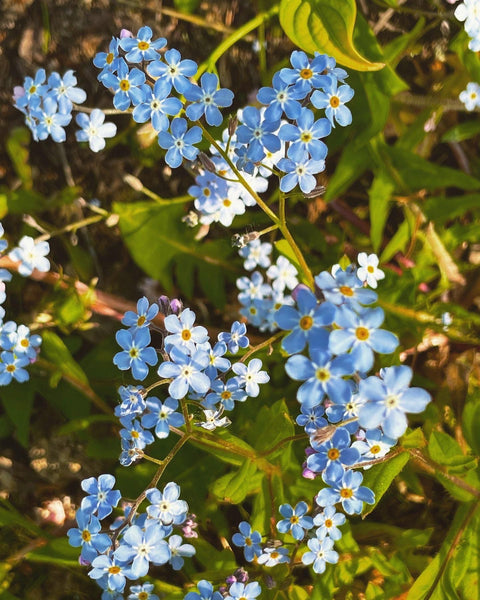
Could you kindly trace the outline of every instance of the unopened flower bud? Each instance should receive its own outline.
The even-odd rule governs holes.
[[[216,173],[216,167],[212,160],[203,152],[199,152],[198,158],[204,169],[212,173]]]
[[[144,186],[143,185],[141,181],[136,177],[132,175],[128,174],[126,174],[123,178],[124,182],[127,183],[130,187],[136,191],[141,192]]]
[[[191,210],[187,213],[189,214],[183,216],[181,220],[183,222],[189,227],[193,227],[197,226],[199,221],[199,217],[197,213],[196,212]]]
[[[236,129],[238,125],[238,119],[236,115],[229,120],[228,127],[228,133],[229,137],[232,137],[235,133]]]
[[[324,194],[326,190],[326,187],[322,185],[317,185],[312,191],[308,193],[304,193],[304,197],[310,199],[320,196]]]

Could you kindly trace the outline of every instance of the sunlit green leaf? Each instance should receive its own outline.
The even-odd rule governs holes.
[[[344,0],[340,2],[333,0],[281,0],[279,18],[283,29],[293,42],[302,49],[313,54],[316,50],[334,57],[338,63],[353,69],[364,71],[377,70],[382,68],[384,64],[380,62],[371,62],[362,56],[355,47],[353,41],[353,34],[357,9],[355,0]]]
[[[369,487],[375,494],[375,504],[371,505],[365,504],[363,514],[367,515],[372,512],[382,497],[390,486],[393,480],[402,470],[410,458],[408,452],[403,452],[389,460],[374,466],[365,473],[362,485]]]

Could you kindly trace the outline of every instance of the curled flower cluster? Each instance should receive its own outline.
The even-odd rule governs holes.
[[[91,565],[89,575],[103,589],[102,600],[116,594],[121,598],[127,581],[135,581],[147,574],[151,565],[157,566],[169,563],[174,570],[180,570],[184,564],[184,559],[195,555],[195,548],[190,544],[184,544],[182,536],[174,532],[182,527],[187,520],[188,506],[186,502],[180,499],[180,487],[174,482],[167,483],[162,492],[156,488],[146,490],[145,496],[149,503],[144,513],[133,512],[132,506],[127,506],[124,516],[114,521],[108,533],[104,533],[100,522],[110,515],[121,499],[120,490],[114,490],[115,480],[113,475],[103,474],[96,478],[92,477],[82,481],[82,488],[88,495],[84,497],[76,515],[78,527],[69,529],[68,534],[70,545],[81,548],[80,561],[81,565]],[[154,595],[150,595],[154,585],[147,583],[131,586],[129,598],[158,598]]]
[[[21,383],[29,380],[29,374],[25,367],[35,362],[37,357],[42,340],[38,334],[31,334],[28,326],[11,321],[4,322],[5,310],[1,305],[6,299],[6,288],[5,283],[11,280],[11,273],[2,267],[0,271],[0,385],[7,385],[14,380]],[[32,237],[25,236],[20,239],[19,245],[9,252],[9,258],[15,261],[19,261],[18,269],[19,275],[28,276],[36,269],[40,271],[48,271],[50,267],[49,261],[45,256],[49,251],[49,245],[46,241],[35,243]],[[0,257],[7,247],[7,241],[3,239],[4,229],[0,222]]]

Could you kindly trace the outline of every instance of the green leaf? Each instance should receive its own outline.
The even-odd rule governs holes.
[[[25,530],[27,532],[35,536],[42,536],[46,534],[38,525],[17,511],[7,500],[0,498],[0,524],[5,527],[13,527]]]
[[[440,465],[444,465],[448,467],[467,467],[471,465],[472,469],[475,465],[475,458],[464,455],[460,446],[451,436],[443,432],[434,430],[429,439],[428,451],[431,458]]]
[[[458,569],[461,562],[466,562],[468,566],[463,565],[459,571],[463,571],[462,579],[470,568],[478,565],[478,548],[479,519],[475,512],[478,507],[478,501],[474,504],[466,504],[459,507],[456,513],[452,524],[441,547],[439,552],[414,583],[407,596],[407,600],[425,600],[428,596],[428,600],[450,600],[453,595],[445,594],[444,578],[450,578],[450,569],[454,572]],[[461,600],[467,600],[471,599],[471,593],[478,585],[478,572],[473,575],[474,587],[469,589]],[[472,545],[478,547],[473,552],[472,547],[468,542],[472,535],[478,540]],[[461,581],[455,581],[454,585],[457,590]],[[462,547],[468,547],[467,552],[461,551]]]
[[[390,486],[393,480],[402,470],[409,460],[409,455],[406,451],[387,461],[374,466],[365,473],[362,485],[369,487],[375,494],[375,504],[371,505],[365,505],[363,515],[365,516],[372,512],[382,497]]]
[[[244,500],[248,495],[260,490],[263,473],[258,472],[255,463],[246,459],[239,470],[232,473],[228,473],[217,480],[210,486],[210,490],[220,501],[234,504],[238,504]]]
[[[285,401],[282,399],[269,406],[263,406],[256,415],[254,425],[249,430],[247,438],[250,442],[260,452],[273,448],[279,441],[293,435],[295,431],[294,426],[289,416],[289,412]],[[287,446],[282,446],[275,452],[268,455],[271,458],[279,453],[285,453]]]
[[[290,245],[285,238],[274,242],[275,247],[279,253],[290,261],[295,267],[301,274],[301,269],[296,256],[293,251]]]
[[[17,127],[12,130],[6,142],[6,149],[17,175],[26,189],[31,189],[33,184],[32,174],[32,170],[29,163],[29,150],[28,148],[31,136],[29,130],[25,127]]]
[[[58,335],[49,330],[42,331],[42,357],[49,361],[58,367],[59,372],[73,377],[84,384],[88,384],[88,378],[77,362],[75,361],[67,347]]]
[[[449,197],[443,196],[429,197],[423,207],[426,217],[438,224],[442,224],[449,220],[462,215],[469,210],[480,209],[480,194],[466,194],[463,196],[455,196]]]
[[[409,221],[406,219],[399,227],[396,232],[382,252],[380,259],[381,264],[382,263],[388,262],[396,253],[405,249],[406,245],[410,242],[411,236],[411,229]]]
[[[465,437],[465,438],[472,449],[477,455],[480,455],[480,438],[479,434],[480,428],[480,392],[476,392],[475,394],[469,397],[465,405],[462,417],[462,427]]]
[[[33,406],[33,401],[34,393],[32,385],[28,383],[24,384],[20,384],[13,381],[10,385],[3,388],[1,394],[1,398],[6,414],[15,427],[15,433],[18,440],[25,448],[28,447],[29,441],[30,419]]]
[[[354,45],[353,36],[356,16],[357,12],[355,0],[343,0],[339,2],[335,0],[281,0],[279,16],[281,25],[285,32],[297,46],[312,54],[316,51],[327,54],[334,57],[338,63],[350,68],[361,71],[375,71],[383,68],[384,63],[378,62],[370,62],[359,53]]]
[[[343,152],[333,175],[328,182],[327,189],[324,196],[324,200],[328,202],[342,195],[365,171],[371,167],[372,161],[368,148],[364,145],[363,147],[356,143],[351,143],[346,146]]]
[[[480,133],[480,121],[476,120],[477,121],[470,121],[459,124],[451,128],[441,136],[441,142],[458,142],[470,139],[479,133]]]
[[[188,268],[191,275],[193,263],[199,270],[200,281],[205,294],[220,308],[225,302],[225,278],[228,273],[235,273],[236,269],[228,260],[228,256],[232,254],[232,249],[226,240],[215,240],[211,242],[199,243],[194,241],[192,232],[187,231],[181,221],[184,211],[183,205],[153,202],[137,202],[133,204],[114,203],[113,209],[119,216],[119,227],[126,244],[136,262],[148,275],[157,280],[169,291],[173,288],[172,272],[174,263],[178,261],[180,269],[185,256],[189,264]]]
[[[388,216],[390,203],[395,186],[391,179],[385,171],[380,170],[376,174],[369,192],[369,210],[371,226],[371,230],[370,235],[374,251],[378,253],[382,240],[383,232]]]
[[[47,544],[32,551],[27,553],[25,557],[29,560],[37,562],[44,562],[68,567],[79,568],[78,555],[78,549],[70,546],[66,537],[62,537],[53,539]]]
[[[177,10],[184,13],[190,14],[196,11],[196,10],[200,4],[200,0],[174,0],[174,5]]]

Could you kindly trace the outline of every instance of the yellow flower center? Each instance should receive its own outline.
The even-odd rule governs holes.
[[[307,143],[311,141],[313,136],[312,135],[310,132],[302,132],[300,138],[302,142]]]
[[[137,321],[137,326],[142,326],[146,321],[146,317],[142,315],[142,316],[139,317]]]
[[[355,334],[358,340],[363,341],[367,340],[369,337],[369,332],[367,328],[361,326],[356,328]]]
[[[345,296],[352,297],[354,294],[354,292],[351,287],[347,286],[341,286],[339,289],[340,292]]]
[[[353,496],[353,492],[352,489],[348,488],[343,488],[340,492],[340,496],[345,499],[348,499],[352,497]]]
[[[338,97],[336,96],[332,96],[330,99],[330,105],[332,108],[336,108],[340,105],[340,101]]]
[[[14,372],[16,368],[15,367],[13,364],[9,364],[8,366],[7,364],[6,370],[7,372],[12,373]]]
[[[339,458],[340,454],[339,450],[336,448],[332,448],[328,451],[327,455],[330,460],[336,460]]]
[[[318,368],[315,374],[317,379],[323,382],[325,382],[329,380],[330,376],[330,374],[328,370],[324,368]]]
[[[311,69],[307,68],[300,70],[300,77],[306,80],[311,79],[313,75],[313,71]]]
[[[228,207],[232,204],[230,200],[227,198],[223,200],[223,205],[227,207]]]
[[[139,50],[143,51],[147,50],[150,46],[150,45],[148,42],[144,41],[140,41],[138,44],[138,46]]]
[[[305,330],[309,330],[313,325],[313,318],[310,316],[306,315],[301,318],[299,324],[301,329]]]
[[[325,521],[325,525],[328,529],[329,528],[333,526],[333,523],[331,519],[326,519]]]
[[[107,64],[111,64],[112,63],[114,58],[114,54],[110,52],[110,53],[107,54],[106,58],[106,62]]]
[[[115,565],[108,568],[108,572],[111,574],[116,574],[120,573],[121,570],[119,566],[118,566]]]
[[[370,448],[371,455],[372,454],[378,454],[381,450],[380,446],[379,445],[375,445]]]
[[[367,271],[370,273],[374,273],[374,267],[370,265],[367,267]]]
[[[299,521],[299,517],[295,515],[294,515],[290,518],[290,522],[293,524],[297,524]]]
[[[91,533],[87,530],[83,530],[81,536],[84,542],[90,542],[91,538]]]
[[[20,345],[25,348],[29,346],[29,341],[25,338],[21,340]]]
[[[221,397],[223,400],[227,400],[231,398],[232,394],[230,391],[224,391],[221,393]]]
[[[191,334],[190,330],[186,329],[184,329],[181,334],[182,339],[185,341],[187,341],[191,339]]]
[[[119,86],[122,91],[128,91],[130,88],[130,84],[128,80],[124,79],[122,81],[121,79]]]

